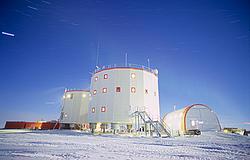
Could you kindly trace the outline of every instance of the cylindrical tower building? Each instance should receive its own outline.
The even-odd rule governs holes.
[[[60,124],[61,128],[84,128],[88,128],[88,120],[87,122],[88,114],[88,107],[90,98],[90,94],[88,90],[68,90],[64,92],[64,94],[62,102],[62,109],[60,119]]]
[[[96,70],[93,74],[91,78],[91,85],[90,90],[91,96],[91,100],[89,105],[88,116],[89,123],[96,127],[96,124],[102,128],[109,128],[121,130],[125,129],[129,129],[132,124],[132,121],[130,116],[133,112],[138,111],[146,111],[149,116],[154,120],[160,120],[159,102],[158,79],[158,71],[145,67],[141,66],[131,67],[124,67],[108,66],[101,69]]]

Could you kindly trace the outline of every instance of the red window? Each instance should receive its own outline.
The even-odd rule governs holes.
[[[106,112],[106,107],[104,106],[102,107],[101,108],[101,112]]]
[[[131,92],[134,93],[136,92],[136,88],[135,87],[131,87]]]
[[[97,91],[98,90],[94,90],[93,93],[93,95],[96,95]]]
[[[116,92],[121,92],[121,87],[116,87]]]
[[[92,107],[92,113],[95,113],[95,107]]]
[[[145,94],[148,94],[148,89],[145,89]]]
[[[103,93],[107,93],[107,88],[103,88],[102,91]]]
[[[104,74],[104,79],[108,79],[108,74]]]

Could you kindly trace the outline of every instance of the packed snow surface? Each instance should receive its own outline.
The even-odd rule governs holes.
[[[238,159],[243,160],[250,160],[250,137],[244,136],[220,133],[204,133],[200,136],[169,138],[163,138],[135,137],[112,135],[91,135],[81,132],[57,130],[52,131],[13,132],[0,132],[0,159],[9,160],[9,159],[14,160],[47,159],[59,159],[57,160],[66,159],[80,159],[103,160],[111,160],[115,159],[124,160],[149,160],[172,159],[212,159],[216,160],[221,159],[221,160],[230,159],[234,160]]]

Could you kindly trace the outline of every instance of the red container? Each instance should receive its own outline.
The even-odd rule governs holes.
[[[24,129],[25,127],[26,122],[14,122],[16,121],[10,122],[12,121],[7,121],[5,125],[5,129]]]
[[[44,130],[48,130],[55,129],[59,129],[59,123],[57,122],[44,122],[43,124],[42,122],[41,129]]]
[[[47,122],[20,122],[12,121],[14,122],[8,121],[7,121],[5,125],[5,129],[40,129],[44,130],[59,129],[59,124],[60,126],[59,122],[55,121]]]

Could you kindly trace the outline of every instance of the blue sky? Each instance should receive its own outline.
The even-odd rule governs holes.
[[[129,63],[146,65],[148,57],[150,60],[151,66],[159,70],[159,79],[161,115],[173,110],[174,105],[180,108],[193,103],[203,103],[209,105],[218,115],[223,126],[232,127],[230,126],[241,127],[250,129],[250,125],[245,122],[250,122],[250,52],[249,48],[250,22],[250,1],[233,1],[229,0],[221,1],[159,1],[117,0],[111,1],[98,0],[72,1],[11,0],[1,2],[0,11],[0,56],[0,90],[0,127],[4,125],[5,120],[37,120],[42,119],[49,120],[58,118],[60,111],[60,101],[64,88],[88,89],[90,81],[90,73],[94,70],[96,59],[96,53],[97,43],[100,43],[99,65],[122,64],[127,51]],[[14,34],[14,36],[4,34],[3,32]]]

